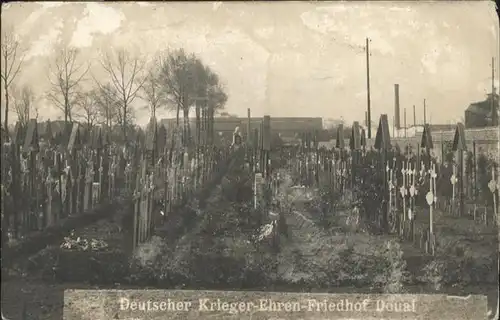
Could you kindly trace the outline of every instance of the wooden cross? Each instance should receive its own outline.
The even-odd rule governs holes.
[[[433,162],[431,165],[432,170],[430,174],[430,180],[432,181],[434,198],[434,208],[436,208],[437,199],[436,188],[436,181],[437,175],[435,165]]]
[[[415,196],[416,196],[418,192],[416,188],[415,187],[416,173],[416,168],[411,163],[410,174],[409,172],[410,176],[411,185],[409,189],[409,193],[411,198],[411,206],[409,210],[408,211],[408,219],[413,222],[413,216],[415,208]]]
[[[424,177],[425,175],[426,170],[424,169],[426,169],[425,166],[424,161],[421,161],[421,166],[420,166],[421,168],[419,174],[420,177]]]
[[[452,212],[455,212],[454,208],[455,208],[456,190],[456,183],[458,182],[457,175],[457,169],[455,164],[453,164],[453,173],[450,179],[450,181],[452,185]]]
[[[52,177],[52,174],[50,170],[48,170],[47,175],[46,181],[47,195],[47,205],[46,207],[47,221],[46,221],[48,226],[52,226],[53,222],[54,223],[53,219],[52,210],[52,188],[54,180]]]
[[[434,182],[436,175],[434,165],[433,163],[430,170],[429,171],[430,176],[429,183],[429,191],[426,196],[426,200],[429,206],[429,244],[431,253],[434,255],[434,245],[433,218],[433,205],[435,202],[435,187]]]
[[[390,166],[388,164],[386,167],[386,172],[388,172],[389,180],[388,184],[389,190],[389,213],[392,213],[393,207],[392,209],[393,192],[394,188],[395,190],[395,186],[393,176],[393,169],[388,167]]]
[[[488,186],[492,194],[493,198],[494,216],[497,217],[497,202],[496,195],[497,187],[497,183],[495,175],[495,169],[493,166],[492,171],[492,179],[488,184]],[[485,219],[486,224],[487,223],[487,219]]]
[[[399,190],[402,198],[403,204],[403,222],[405,219],[406,207],[406,203],[407,187],[406,189],[407,183],[407,177],[408,177],[407,173],[406,162],[404,161],[403,160],[401,172],[402,176],[402,185]]]

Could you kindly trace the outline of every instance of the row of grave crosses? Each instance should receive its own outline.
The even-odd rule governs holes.
[[[103,163],[102,159],[105,155],[101,151],[110,142],[100,128],[94,128],[93,132],[88,132],[86,140],[82,139],[82,132],[78,125],[74,123],[66,127],[63,135],[59,133],[59,145],[53,144],[55,138],[52,133],[49,122],[44,137],[45,143],[39,143],[43,137],[38,135],[38,125],[35,119],[31,119],[28,124],[27,129],[17,126],[12,142],[13,149],[20,155],[19,169],[21,176],[21,187],[29,188],[31,195],[31,210],[36,210],[39,216],[38,221],[44,214],[33,208],[34,197],[36,203],[40,202],[40,206],[45,207],[46,219],[44,223],[51,225],[56,217],[52,211],[52,201],[58,193],[62,202],[61,214],[65,214],[63,210],[68,209],[67,213],[71,213],[76,209],[87,210],[89,205],[94,204],[100,200],[103,177]],[[11,177],[14,173],[12,166],[9,170]],[[70,201],[66,203],[68,190],[69,191]],[[33,186],[33,180],[42,182]],[[24,138],[21,144],[20,137]],[[94,182],[97,177],[98,182]]]
[[[311,176],[315,178],[315,183],[319,183],[319,177],[321,169],[329,171],[332,177],[332,182],[343,194],[348,177],[351,176],[353,184],[354,182],[357,162],[359,161],[358,152],[361,151],[361,154],[366,152],[366,139],[365,130],[361,128],[358,122],[354,122],[352,128],[352,133],[349,142],[350,155],[345,145],[344,132],[344,128],[342,124],[337,127],[335,148],[328,150],[324,148],[319,149],[318,132],[313,133],[307,132],[301,134],[301,141],[302,157],[299,158],[298,165],[299,175],[309,183],[312,181]]]
[[[419,171],[415,164],[408,159],[402,161],[400,172],[396,172],[396,158],[392,158],[392,166],[390,166],[387,158],[387,151],[391,149],[390,137],[388,126],[387,115],[381,115],[380,121],[375,140],[375,148],[382,152],[382,155],[386,155],[384,159],[385,163],[384,168],[388,193],[387,210],[389,221],[389,227],[392,232],[396,231],[400,236],[407,237],[408,231],[413,239],[415,235],[414,222],[417,216],[415,201],[418,194],[418,188],[416,182],[427,175],[429,179],[429,189],[425,196],[429,209],[428,247],[433,255],[435,248],[435,240],[433,226],[433,211],[436,201],[436,180],[437,176],[436,171],[435,164],[431,162],[428,167],[421,161]],[[432,139],[429,125],[425,125],[420,147],[426,149],[428,154],[432,148]],[[397,174],[401,173],[401,185],[398,186]]]
[[[419,172],[410,161],[403,161],[401,170],[402,184],[398,189],[397,183],[395,165],[395,158],[391,169],[387,163],[385,170],[387,174],[389,195],[389,206],[388,211],[390,217],[395,218],[396,214],[399,210],[398,205],[398,198],[400,198],[402,203],[402,212],[397,220],[401,222],[398,227],[398,231],[400,234],[404,233],[404,227],[402,227],[406,219],[410,220],[412,237],[414,237],[413,223],[416,217],[415,198],[418,194],[418,190],[416,183],[418,178],[425,181],[424,177],[428,177],[428,191],[425,196],[426,201],[429,209],[429,229],[427,235],[427,244],[426,248],[430,253],[434,254],[436,242],[434,230],[434,212],[438,198],[436,192],[436,183],[437,175],[435,163],[431,162],[427,164],[421,161]],[[463,179],[462,174],[457,173],[463,171],[463,152],[467,149],[465,141],[465,132],[463,124],[458,123],[455,133],[452,150],[458,152],[458,163],[453,165],[453,172],[450,178],[450,183],[452,186],[452,212],[458,211],[459,216],[463,214],[463,203],[464,199],[463,190]],[[495,169],[492,169],[492,178],[488,185],[493,195],[494,209],[494,213],[496,217],[498,211],[497,204],[497,195],[500,183],[498,179],[495,175]],[[428,153],[433,148],[431,135],[429,125],[425,125],[421,143],[421,147],[426,149]],[[384,144],[383,140],[378,142],[379,146]],[[384,128],[380,129],[382,122],[377,136]],[[458,199],[458,208],[455,207]]]

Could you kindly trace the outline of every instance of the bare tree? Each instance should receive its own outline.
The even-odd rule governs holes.
[[[189,143],[191,136],[189,122],[189,114],[191,107],[200,102],[206,100],[205,89],[206,86],[202,85],[207,78],[205,73],[205,69],[200,60],[196,58],[193,54],[187,54],[182,48],[171,52],[161,60],[160,73],[161,84],[171,106],[176,112],[177,125],[179,125],[180,112],[182,109],[184,122],[184,142]]]
[[[123,48],[115,52],[114,58],[110,55],[105,55],[101,61],[102,66],[110,78],[110,83],[114,90],[108,93],[114,95],[115,101],[119,102],[118,114],[118,123],[121,125],[124,139],[127,141],[127,128],[133,116],[132,103],[137,96],[139,91],[143,85],[146,78],[141,76],[144,70],[144,64],[138,57],[129,55]]]
[[[99,115],[99,111],[96,102],[95,104],[95,99],[96,95],[94,91],[90,91],[86,92],[82,92],[77,94],[75,103],[78,108],[75,113],[76,117],[86,124],[88,130],[91,130],[96,123]]]
[[[166,96],[165,92],[162,88],[159,69],[159,61],[155,60],[150,66],[148,71],[142,88],[140,97],[147,102],[150,111],[151,117],[156,117],[156,112],[158,108],[166,104]]]
[[[1,42],[1,78],[3,82],[5,100],[4,123],[5,130],[8,130],[9,105],[9,89],[13,81],[19,73],[22,64],[24,60],[24,56],[20,48],[19,42],[14,34],[12,26],[2,27]]]
[[[94,101],[97,107],[98,119],[99,123],[111,129],[116,122],[118,117],[119,104],[116,100],[117,93],[114,91],[116,91],[112,85],[108,83],[103,85],[98,84],[98,88],[92,91]]]
[[[90,69],[90,65],[84,66],[84,64],[77,64],[78,50],[74,48],[67,48],[62,50],[59,55],[55,60],[54,64],[50,66],[49,80],[51,84],[51,89],[47,96],[48,99],[59,109],[64,112],[64,122],[72,121],[72,110],[78,97],[79,86]]]
[[[35,105],[35,96],[30,86],[23,86],[21,89],[14,87],[11,88],[11,94],[13,105],[13,110],[16,114],[20,125],[24,127],[28,124],[29,120],[33,118],[38,119],[38,109]]]

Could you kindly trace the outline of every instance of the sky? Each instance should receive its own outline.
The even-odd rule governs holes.
[[[499,23],[494,3],[489,1],[432,2],[355,2],[231,2],[112,3],[78,2],[21,2],[2,5],[2,25],[12,25],[27,56],[15,85],[31,85],[38,97],[41,119],[57,119],[63,115],[43,98],[50,86],[47,76],[49,65],[63,46],[80,48],[79,62],[91,63],[93,75],[100,80],[106,80],[98,61],[103,52],[123,48],[148,60],[162,50],[180,48],[196,54],[220,76],[229,96],[225,111],[244,117],[249,107],[253,116],[308,116],[341,119],[348,123],[363,121],[366,108],[366,37],[370,38],[370,69],[372,120],[376,122],[383,112],[392,120],[394,112],[394,83],[400,86],[401,118],[406,107],[407,123],[413,123],[413,105],[416,105],[417,123],[422,121],[424,98],[427,106],[427,120],[436,124],[460,121],[465,108],[472,102],[481,101],[491,90],[491,59],[495,57],[495,66],[499,65]],[[147,103],[135,100],[138,123],[147,123],[149,112],[139,109]],[[496,67],[495,85],[499,87],[499,73]],[[169,116],[163,110],[158,116]]]

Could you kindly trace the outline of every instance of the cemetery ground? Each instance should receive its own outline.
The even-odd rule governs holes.
[[[140,246],[131,258],[127,251],[127,232],[121,228],[123,219],[127,214],[131,204],[124,200],[117,204],[113,215],[96,223],[76,228],[72,235],[66,234],[70,239],[57,239],[50,245],[27,258],[17,259],[17,265],[5,271],[8,280],[2,280],[2,308],[6,318],[17,319],[24,313],[24,319],[61,319],[63,290],[69,288],[143,288],[328,292],[443,293],[459,295],[476,294],[488,294],[489,310],[496,310],[498,274],[497,257],[498,240],[495,227],[478,224],[466,217],[452,219],[438,210],[435,216],[435,228],[439,243],[434,257],[395,236],[370,234],[359,222],[350,194],[344,195],[330,212],[321,212],[319,191],[312,188],[293,188],[288,172],[281,172],[282,181],[276,195],[290,205],[284,210],[287,229],[279,230],[278,245],[269,238],[258,240],[262,214],[253,208],[252,178],[246,168],[235,165],[205,199],[198,199],[190,202],[173,216],[167,217],[164,226],[156,230],[156,235],[148,242]],[[61,249],[62,242],[74,245],[75,250]],[[83,251],[82,239],[88,239],[87,246],[96,249]],[[419,224],[425,225],[425,214]]]

